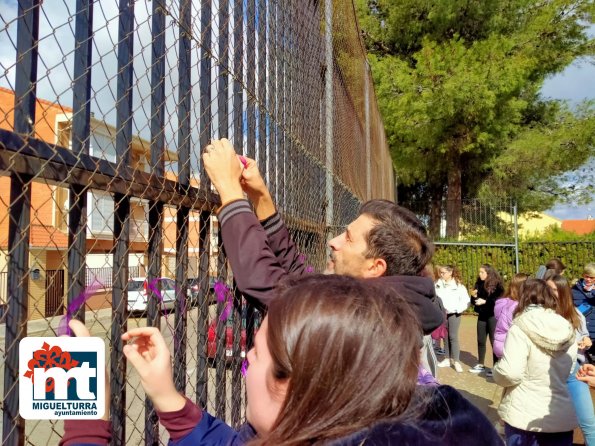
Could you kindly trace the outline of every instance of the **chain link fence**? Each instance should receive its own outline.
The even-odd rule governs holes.
[[[236,291],[222,248],[214,211],[219,203],[200,164],[200,151],[211,138],[228,137],[243,154],[256,159],[278,206],[308,262],[316,268],[324,267],[327,238],[356,216],[360,203],[370,198],[394,198],[394,175],[352,1],[269,0],[133,1],[60,1],[22,0],[17,3],[4,3],[0,12],[0,338],[2,410],[2,444],[56,444],[63,433],[62,422],[23,421],[18,414],[18,343],[24,336],[53,336],[65,311],[74,312],[95,335],[107,340],[114,444],[165,444],[167,439],[134,371],[123,360],[121,334],[129,328],[146,325],[159,326],[173,353],[176,388],[235,427],[244,420],[245,395],[240,369],[261,315]],[[217,283],[228,285],[230,292],[222,298],[213,291]],[[89,295],[83,308],[75,306],[80,295]]]
[[[473,289],[481,265],[490,264],[497,269],[506,283],[518,272],[535,274],[539,268],[553,258],[561,259],[566,267],[565,275],[572,281],[581,277],[586,264],[595,260],[595,242],[585,241],[556,242],[550,241],[527,241],[518,236],[522,233],[531,235],[530,227],[546,229],[548,224],[554,224],[556,220],[545,215],[529,214],[518,217],[515,204],[509,200],[492,200],[488,202],[476,199],[461,200],[459,225],[459,233],[457,237],[447,235],[448,217],[445,210],[453,207],[444,202],[436,204],[425,201],[409,201],[402,204],[412,209],[426,225],[432,234],[436,250],[433,259],[434,266],[445,265],[454,265],[460,270],[464,285]]]

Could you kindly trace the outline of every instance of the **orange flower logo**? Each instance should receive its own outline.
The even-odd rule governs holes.
[[[63,352],[60,347],[56,346],[52,347],[44,341],[41,349],[34,351],[32,359],[28,361],[28,370],[24,373],[24,377],[29,378],[34,382],[34,368],[42,368],[46,370],[57,367],[65,370],[69,370],[74,367],[78,366],[79,362],[72,359],[69,352]],[[51,392],[54,388],[54,380],[50,378],[46,382],[46,392]],[[68,385],[70,385],[70,381],[69,379]]]

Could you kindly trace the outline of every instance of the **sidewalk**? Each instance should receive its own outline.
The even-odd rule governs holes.
[[[483,374],[475,374],[467,371],[477,363],[476,317],[472,316],[464,316],[462,319],[459,335],[461,347],[460,361],[464,369],[464,373],[457,373],[452,367],[438,368],[438,378],[441,383],[451,385],[461,392],[464,396],[476,406],[495,424],[498,420],[497,410],[502,394],[502,388],[494,383],[493,378],[488,378]],[[492,353],[491,346],[488,341],[485,363],[486,367],[492,368]],[[444,359],[444,356],[438,356],[438,360]]]
[[[62,317],[62,315],[45,319],[39,319],[27,322],[27,336],[44,336],[51,337],[55,336]],[[95,312],[91,311],[87,311],[85,317],[86,325],[90,330],[92,334],[101,334],[105,333],[105,327],[111,326],[111,308],[106,308]],[[2,342],[2,349],[4,346],[4,341],[6,333],[6,324],[0,324],[0,339]]]

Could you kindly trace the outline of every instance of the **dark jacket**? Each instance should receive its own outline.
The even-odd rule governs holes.
[[[590,338],[595,340],[595,291],[585,291],[583,287],[585,282],[581,279],[571,288],[574,304],[577,308],[583,305],[580,310],[585,317]]]
[[[218,215],[224,247],[232,269],[237,286],[244,296],[255,300],[262,305],[266,306],[272,297],[274,289],[279,280],[289,274],[303,275],[311,270],[304,256],[300,254],[279,214],[275,214],[261,223],[254,214],[247,200],[237,200],[226,205],[221,209]],[[425,334],[429,334],[443,322],[444,316],[433,300],[436,295],[432,279],[416,276],[385,276],[374,280],[394,289],[411,305],[418,316]]]
[[[478,315],[478,320],[486,320],[494,316],[494,308],[497,299],[503,295],[504,291],[502,285],[498,284],[496,288],[492,292],[488,292],[485,287],[485,282],[478,278],[474,287],[477,291],[477,297],[471,297],[472,304],[476,306],[474,308]],[[482,305],[476,305],[475,303],[478,298],[481,298],[487,301]]]
[[[409,446],[434,445],[477,445],[488,446],[503,445],[502,441],[488,419],[456,390],[449,386],[439,386],[435,387],[419,386],[418,398],[427,398],[424,409],[411,421],[406,422],[396,421],[384,421],[348,436],[325,444],[335,446],[374,446],[397,445]],[[242,446],[257,435],[250,425],[246,423],[236,431],[219,419],[199,410],[191,401],[187,400],[186,406],[180,411],[163,414],[159,414],[161,424],[168,430],[171,438],[169,444],[173,446]],[[105,432],[97,432],[97,440],[93,442],[91,426],[87,425],[87,445],[106,445]],[[83,443],[74,443],[67,438],[68,446],[81,445]],[[67,428],[65,438],[70,434]]]

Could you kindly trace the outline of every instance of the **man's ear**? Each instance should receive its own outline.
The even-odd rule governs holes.
[[[386,272],[387,268],[387,265],[385,260],[381,258],[376,258],[372,259],[370,263],[366,272],[366,278],[374,278],[383,276]]]

